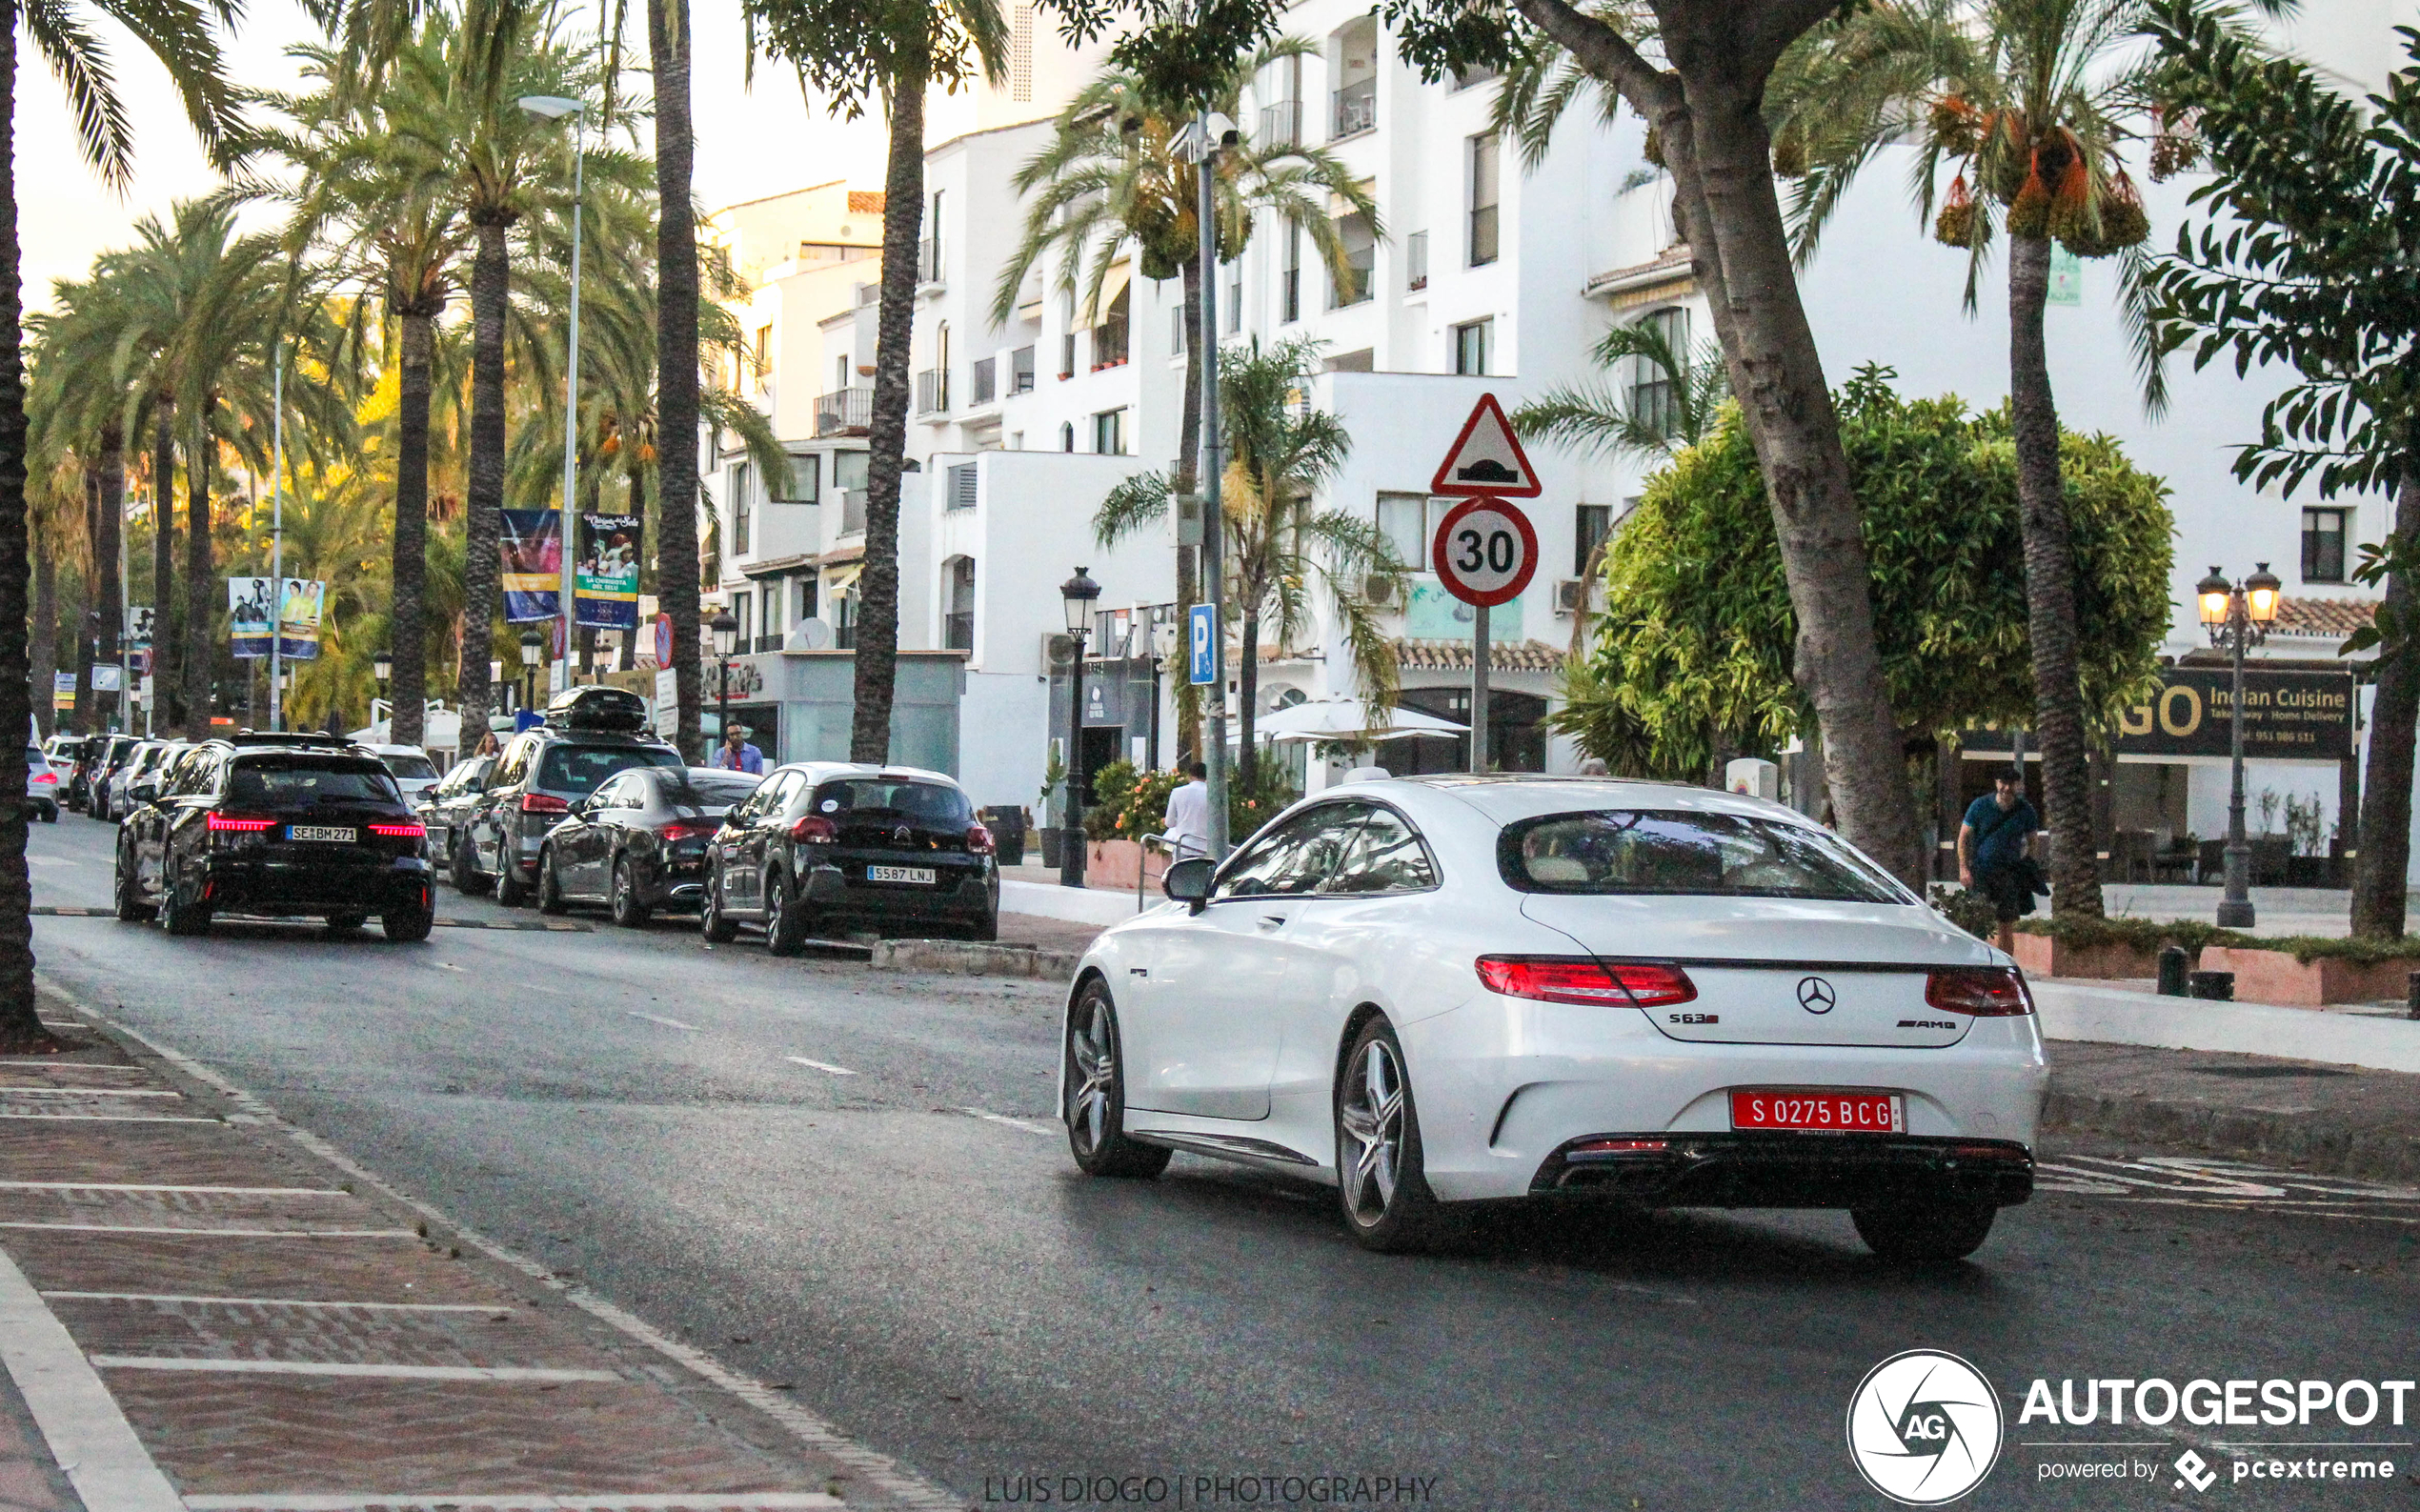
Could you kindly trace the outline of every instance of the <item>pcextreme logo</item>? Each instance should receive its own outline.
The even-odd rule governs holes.
[[[1936,1506],[1964,1497],[1988,1476],[2003,1446],[2004,1420],[1996,1393],[1983,1375],[1966,1360],[1941,1351],[1915,1349],[1890,1357],[1870,1370],[1852,1394],[1845,1431],[1851,1457],[1865,1479],[1883,1495],[1909,1506]]]

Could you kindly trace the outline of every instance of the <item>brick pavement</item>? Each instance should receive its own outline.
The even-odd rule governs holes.
[[[322,1512],[585,1508],[615,1512],[761,1512],[808,1506],[951,1504],[797,1414],[762,1410],[632,1327],[616,1333],[608,1306],[575,1307],[524,1276],[465,1249],[420,1217],[350,1190],[358,1184],[260,1124],[263,1119],[84,1028],[91,1047],[54,1060],[0,1060],[0,1245],[72,1341],[153,1462],[192,1512]],[[0,1376],[0,1512],[80,1512],[81,1505],[10,1382]],[[45,999],[45,1020],[74,1025],[66,1005]]]

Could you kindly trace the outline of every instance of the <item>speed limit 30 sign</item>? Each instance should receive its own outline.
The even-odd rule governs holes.
[[[1498,497],[1476,497],[1462,503],[1448,513],[1438,525],[1430,556],[1443,588],[1457,599],[1477,606],[1502,605],[1520,595],[1535,575],[1539,554],[1538,540],[1531,523],[1516,505]]]

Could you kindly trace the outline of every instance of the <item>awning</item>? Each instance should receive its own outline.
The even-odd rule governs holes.
[[[857,580],[863,569],[862,560],[833,568],[827,574],[824,580],[825,591],[833,593],[841,593],[853,586]]]
[[[1126,291],[1131,281],[1133,267],[1131,259],[1122,258],[1107,268],[1097,300],[1092,307],[1091,320],[1096,326],[1102,321],[1118,297]]]
[[[739,568],[741,575],[752,580],[761,580],[792,575],[813,568],[817,563],[816,554],[798,554],[787,556],[761,561]]]

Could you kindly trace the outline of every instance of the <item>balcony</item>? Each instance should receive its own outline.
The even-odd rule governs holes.
[[[1096,326],[1093,334],[1093,372],[1123,365],[1129,360],[1128,327],[1123,321]]]
[[[1405,242],[1406,291],[1423,291],[1428,285],[1428,232],[1423,231],[1410,234]]]
[[[816,434],[818,438],[842,435],[863,435],[870,424],[872,392],[870,388],[850,388],[821,395],[816,405]]]
[[[919,285],[937,284],[942,281],[942,262],[940,242],[935,238],[926,238],[919,243],[918,261],[918,281]]]
[[[754,638],[752,645],[753,651],[756,653],[777,652],[782,649],[784,638],[781,635],[760,635]]]
[[[864,489],[840,490],[841,507],[841,534],[861,534],[866,528],[868,491]]]
[[[978,406],[991,402],[996,396],[996,359],[988,357],[977,361],[972,365],[970,404]]]
[[[916,413],[920,415],[945,413],[951,408],[947,370],[928,369],[916,374]]]
[[[1376,130],[1376,79],[1375,75],[1345,87],[1333,92],[1333,110],[1332,141]]]
[[[1033,392],[1036,386],[1035,348],[1029,344],[1011,353],[1011,376],[1009,392],[1012,395]]]
[[[1302,103],[1298,100],[1281,100],[1261,108],[1256,145],[1263,151],[1300,147],[1302,142]]]

